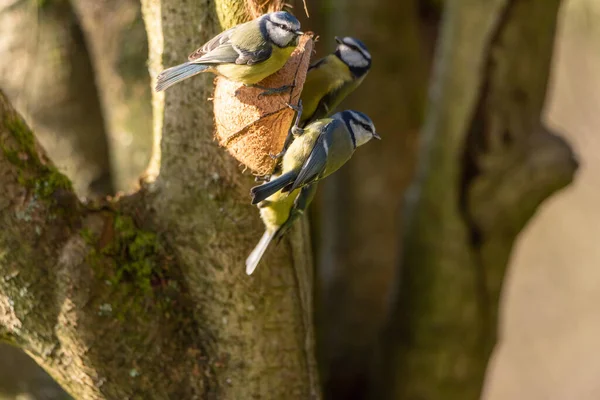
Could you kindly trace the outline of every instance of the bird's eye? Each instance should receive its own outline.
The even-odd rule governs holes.
[[[373,127],[370,125],[364,123],[360,121],[358,123],[367,131],[371,133],[375,132],[374,131],[374,127]]]

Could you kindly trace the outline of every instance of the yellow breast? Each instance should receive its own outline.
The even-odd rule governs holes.
[[[316,141],[319,136],[324,125],[331,121],[330,119],[322,119],[308,126],[302,135],[294,140],[286,152],[282,162],[282,168],[284,172],[295,170],[299,170],[308,158],[314,146]]]
[[[301,96],[303,107],[303,113],[300,120],[304,122],[312,117],[322,99],[327,95],[341,88],[345,83],[352,80],[352,76],[348,67],[336,56],[332,54],[325,58],[321,64],[308,72]]]
[[[279,191],[268,198],[269,205],[260,209],[260,215],[265,225],[268,229],[275,230],[286,222],[288,218],[294,202],[300,190],[298,189],[290,193],[282,193]]]
[[[283,67],[296,47],[279,48],[278,46],[273,46],[272,54],[268,59],[262,62],[252,65],[223,64],[216,67],[217,72],[230,80],[240,82],[248,85],[255,84],[263,80],[263,79],[276,72]]]

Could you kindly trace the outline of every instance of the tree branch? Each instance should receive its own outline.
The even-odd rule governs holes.
[[[270,12],[278,11],[282,9],[284,5],[284,0],[216,0],[216,11],[219,22],[223,29],[228,29],[234,26],[258,17],[263,14]]]
[[[512,245],[517,235],[543,200],[570,182],[576,169],[576,162],[567,144],[544,128],[540,121],[548,77],[559,0],[514,0],[494,1],[466,0],[447,4],[430,95],[430,107],[423,132],[420,173],[406,199],[407,205],[401,276],[392,321],[388,328],[383,353],[386,377],[382,387],[390,387],[384,398],[475,399],[479,397],[487,362],[496,340],[498,298]]]
[[[0,93],[0,183],[4,189],[0,198],[0,222],[4,228],[0,233],[0,324],[6,336],[25,350],[69,391],[79,398],[126,398],[135,395],[165,398],[190,398],[199,393],[209,393],[214,389],[208,381],[212,367],[208,363],[195,322],[189,318],[191,314],[185,281],[178,274],[178,267],[167,254],[166,245],[152,232],[138,228],[131,217],[121,211],[104,208],[88,209],[79,202],[71,190],[69,181],[48,162],[26,125],[10,106],[4,95]]]

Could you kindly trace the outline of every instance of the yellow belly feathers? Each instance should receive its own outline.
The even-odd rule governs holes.
[[[219,65],[216,69],[218,73],[233,81],[241,82],[247,84],[255,84],[277,71],[284,66],[295,47],[291,47],[281,48],[273,45],[272,55],[267,60],[253,65],[247,65],[225,64]]]

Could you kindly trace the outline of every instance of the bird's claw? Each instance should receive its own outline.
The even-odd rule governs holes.
[[[297,106],[294,105],[286,102],[286,104],[289,108],[293,110],[299,114],[301,114],[303,110],[302,101],[300,100]]]
[[[255,182],[269,182],[271,178],[271,175],[269,174],[265,174],[267,175],[255,176]]]
[[[291,132],[293,136],[293,137],[297,137],[302,135],[304,133],[304,129],[302,128],[296,127],[298,126],[294,126],[291,128]]]
[[[299,127],[300,123],[301,116],[303,111],[303,104],[301,99],[300,99],[297,106],[287,103],[286,102],[287,106],[296,111],[296,115],[295,120],[290,130],[293,136],[295,137],[299,136],[304,132],[302,128]]]

